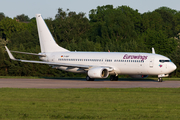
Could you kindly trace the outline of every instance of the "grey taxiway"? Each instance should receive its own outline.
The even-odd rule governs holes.
[[[152,80],[123,80],[115,81],[101,80],[91,81],[87,81],[83,79],[11,79],[1,78],[0,81],[0,88],[179,88],[180,86],[180,81],[167,81],[159,82]]]

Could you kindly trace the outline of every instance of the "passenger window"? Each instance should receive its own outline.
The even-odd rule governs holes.
[[[171,60],[160,60],[158,61],[163,63],[166,62],[171,62]]]
[[[162,60],[160,60],[158,61],[163,63],[165,61]]]

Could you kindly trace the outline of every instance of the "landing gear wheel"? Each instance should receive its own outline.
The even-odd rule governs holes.
[[[115,76],[115,81],[118,81],[118,76]]]
[[[162,78],[158,78],[158,82],[162,82],[163,81]]]
[[[110,81],[118,81],[118,76],[112,75],[110,77]]]
[[[86,80],[89,81],[94,81],[94,79],[89,77],[90,76],[86,76]]]
[[[110,81],[113,81],[114,80],[114,76],[112,74],[110,77]]]

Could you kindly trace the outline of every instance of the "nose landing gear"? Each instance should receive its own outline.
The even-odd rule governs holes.
[[[168,74],[162,74],[158,75],[158,82],[162,82],[162,80],[163,82],[162,77],[168,77],[170,75]]]
[[[162,78],[158,78],[158,82],[162,82],[163,81]]]

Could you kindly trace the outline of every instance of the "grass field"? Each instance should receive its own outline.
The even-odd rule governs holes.
[[[159,119],[169,119],[176,120],[180,119],[180,88],[141,88],[119,89],[111,89],[107,88],[99,89],[89,89],[91,88],[83,89],[32,89],[0,88],[0,119],[36,119],[43,119],[41,120],[50,119],[97,119],[105,119],[109,120],[116,119],[124,119],[122,120],[131,119]]]

